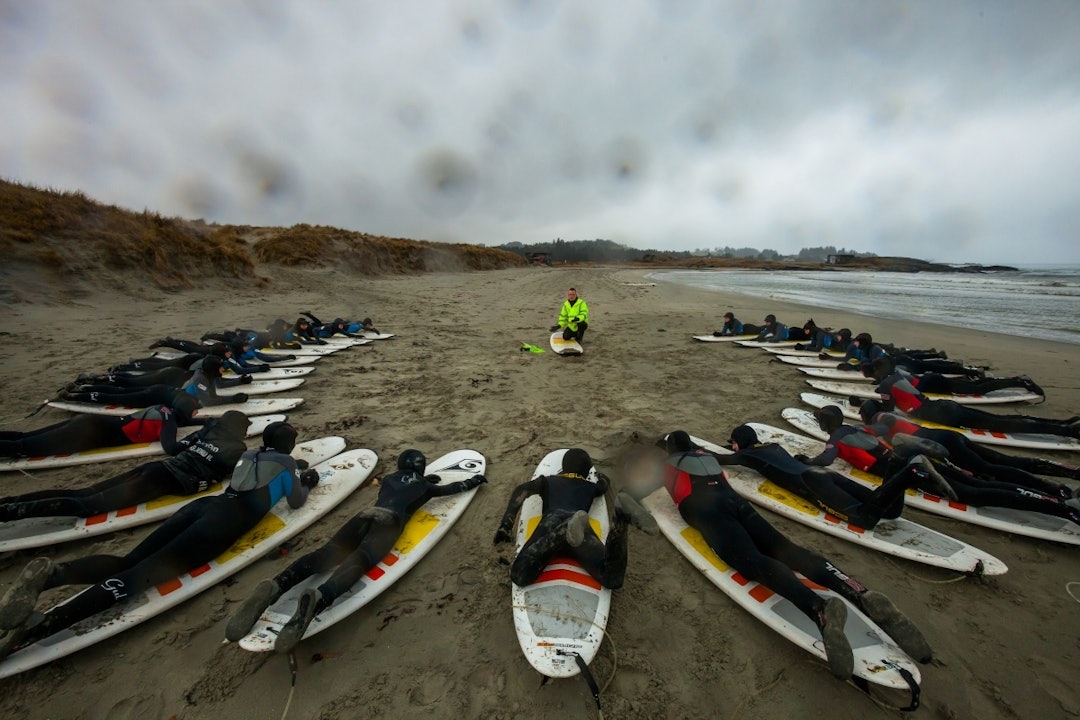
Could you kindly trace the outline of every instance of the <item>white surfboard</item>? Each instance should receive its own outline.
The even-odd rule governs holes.
[[[295,378],[301,378],[309,374],[316,369],[312,366],[286,367],[278,365],[274,365],[268,370],[250,374],[254,381],[281,380]],[[227,370],[223,373],[223,377],[232,379],[240,376],[231,370]]]
[[[748,580],[718,557],[707,544],[699,532],[686,524],[665,488],[661,487],[642,500],[643,506],[654,516],[661,531],[693,566],[745,610],[785,638],[823,661],[826,657],[820,633],[813,621],[787,600],[764,586]],[[916,698],[921,675],[918,666],[893,641],[889,636],[846,600],[848,614],[844,629],[854,656],[854,676],[869,683],[896,690],[908,691]],[[805,585],[825,598],[841,596],[800,576]]]
[[[294,389],[304,384],[305,378],[300,377],[284,379],[255,379],[250,383],[224,388],[218,388],[218,395],[226,397],[241,393],[245,393],[251,396],[267,395]]]
[[[354,333],[366,340],[372,341],[377,340],[387,340],[396,337],[396,334],[386,333],[378,333],[370,331],[361,331]]]
[[[1020,387],[995,390],[984,394],[950,394],[924,393],[929,399],[948,399],[960,404],[971,405],[998,404],[1021,402],[1032,402],[1043,400],[1042,396]],[[819,379],[809,379],[805,382],[812,387],[823,392],[841,396],[854,396],[877,400],[881,397],[873,385],[855,382],[850,383]]]
[[[794,363],[799,371],[813,378],[825,380],[836,380],[848,382],[875,383],[875,378],[865,376],[852,365],[850,370],[842,370],[835,367],[835,363],[828,367],[821,368],[798,365],[798,363]],[[952,378],[963,377],[957,374],[941,374],[945,377]]]
[[[305,639],[332,626],[359,610],[392,585],[421,560],[445,535],[469,505],[478,490],[474,488],[464,492],[428,500],[408,521],[390,553],[330,607],[316,615],[304,635]],[[330,576],[330,571],[312,577],[290,589],[265,611],[250,633],[239,641],[240,648],[254,652],[272,651],[279,632],[295,612],[300,595],[308,588],[316,588]],[[426,473],[440,475],[442,483],[456,482],[484,472],[486,467],[484,455],[472,450],[458,450],[438,458],[427,466]]]
[[[916,490],[907,492],[906,506],[969,523],[1025,536],[1055,541],[1080,546],[1080,527],[1066,519],[1040,513],[992,506],[973,506],[941,498]],[[809,437],[805,439],[805,454],[814,455],[820,453],[828,436],[820,427],[810,411],[799,408],[787,408],[782,411],[783,418]],[[877,486],[881,479],[864,472],[839,459],[829,467],[867,486]]]
[[[141,596],[107,610],[12,654],[0,663],[0,679],[47,663],[109,638],[149,619],[208,589],[272,551],[327,513],[362,485],[377,463],[377,456],[372,450],[361,449],[348,451],[316,466],[320,473],[320,481],[301,508],[291,509],[285,501],[279,501],[260,523],[236,542],[230,549],[209,563],[150,589]]]
[[[801,341],[778,340],[776,341],[763,340],[765,341],[751,340],[740,340],[735,343],[741,347],[762,348],[766,349],[773,348],[791,348]]]
[[[0,523],[0,552],[40,547],[102,534],[162,520],[196,498],[221,493],[224,489],[223,483],[217,483],[202,493],[186,496],[166,495],[141,504],[84,518],[68,516],[38,517]],[[298,443],[291,454],[294,458],[306,460],[311,467],[343,452],[346,445],[344,438],[334,436]],[[259,420],[274,416],[260,416]]]
[[[202,417],[221,417],[226,411],[237,410],[250,416],[254,416],[284,412],[296,408],[304,402],[303,398],[274,398],[253,398],[243,403],[229,403],[199,408],[198,415]],[[76,412],[113,416],[123,416],[137,412],[143,409],[126,406],[101,404],[59,400],[54,400],[47,403],[52,408]]]
[[[819,368],[836,370],[840,372],[850,372],[853,377],[864,377],[860,371],[858,365],[850,364],[851,370],[839,370],[837,366],[842,360],[842,356],[835,358],[821,359],[815,355],[813,356],[801,356],[776,354],[773,357],[781,362],[798,366],[801,368]]]
[[[738,335],[716,336],[710,335],[693,335],[693,339],[704,342],[718,342],[722,343],[726,342],[747,341],[752,341],[757,335]]]
[[[281,359],[277,359],[270,361],[265,361],[257,358],[250,361],[254,364],[266,363],[270,365],[272,369],[281,368],[307,368],[320,361],[321,356],[309,355],[300,355],[290,359],[285,359],[290,353],[286,351],[282,354],[275,354],[275,357],[281,357]]]
[[[836,363],[829,367],[812,367],[796,364],[797,369],[801,372],[815,379],[828,380],[833,380],[856,383],[874,383],[874,378],[865,376],[852,365],[852,370],[842,370],[835,367]]]
[[[756,504],[815,529],[874,550],[924,564],[965,573],[1000,575],[1008,571],[1006,564],[994,556],[978,548],[902,517],[880,520],[873,529],[865,529],[844,521],[822,510],[816,505],[777,486],[752,470],[736,466],[723,466],[731,485],[739,494]],[[821,451],[820,443],[769,425],[748,423],[757,433],[760,441],[777,443],[794,455],[800,453],[814,455]],[[722,454],[730,452],[713,444],[695,439],[704,449]],[[816,452],[809,452],[808,442],[820,447]]]
[[[307,356],[320,357],[324,357],[342,351],[348,350],[352,345],[322,345],[313,344],[309,345],[304,345],[300,348],[291,349],[261,348],[257,351],[262,354],[271,356],[280,355],[292,355],[298,358]]]
[[[1080,452],[1080,442],[1073,438],[1048,434],[1020,433],[1005,433],[993,431],[945,426],[898,413],[911,422],[929,428],[946,429],[961,433],[970,440],[988,445],[1044,450]],[[839,407],[846,418],[861,422],[857,407],[850,404],[847,398],[806,392],[799,394],[802,401],[813,407],[819,408],[828,405],[835,405]]]
[[[334,336],[322,338],[323,341],[326,342],[328,347],[351,347],[367,345],[371,344],[372,340],[364,338],[353,338],[338,335],[340,336]]]
[[[564,340],[562,330],[552,333],[550,340],[550,346],[553,351],[560,355],[583,355],[583,347],[575,339]]]
[[[799,343],[793,343],[787,346],[781,346],[776,343],[771,343],[761,346],[767,353],[789,357],[800,357],[808,360],[813,359],[820,359],[821,350],[795,350],[794,345]],[[823,352],[830,357],[827,359],[837,358],[833,362],[833,366],[846,355],[844,352],[831,349],[827,349]]]
[[[159,441],[100,448],[74,453],[23,458],[0,458],[0,471],[31,470],[65,467],[158,455],[165,453]],[[247,433],[248,438],[261,434],[264,428],[272,422],[286,420],[287,416],[282,413],[252,417]],[[178,428],[177,437],[181,438],[199,430],[201,426],[183,426]]]
[[[602,586],[576,560],[566,557],[555,557],[543,570],[535,582],[525,587],[513,585],[511,594],[514,622],[520,646],[530,665],[546,677],[559,678],[576,676],[580,671],[575,659],[575,653],[587,664],[594,658],[603,640],[611,602],[611,590]],[[515,545],[519,551],[535,529],[542,515],[543,505],[540,496],[530,496],[520,508]],[[605,498],[601,496],[595,499],[590,510],[590,524],[599,538],[606,541],[610,526]],[[550,452],[539,464],[532,477],[559,474],[565,449]],[[591,482],[599,482],[594,467],[587,478]]]

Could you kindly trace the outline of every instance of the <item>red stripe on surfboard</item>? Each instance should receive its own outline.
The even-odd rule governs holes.
[[[85,526],[91,526],[96,525],[105,522],[109,517],[109,513],[104,513],[89,517],[85,519]]]
[[[840,524],[846,522],[829,513],[825,513],[825,521],[835,524]],[[859,534],[865,533],[865,529],[853,524],[846,523],[847,529]]]
[[[121,509],[117,511],[117,517],[123,517],[132,515],[137,512],[137,506],[133,506]]]
[[[381,567],[375,566],[368,571],[365,575],[372,580],[377,580],[383,576],[385,572]]]
[[[561,580],[578,584],[597,590],[601,590],[601,584],[589,575],[571,570],[557,569],[543,571],[533,584],[545,582]]]
[[[983,435],[1001,439],[1007,438],[1009,436],[1005,433],[992,431],[988,431],[979,429],[968,429],[973,434],[983,436]]]

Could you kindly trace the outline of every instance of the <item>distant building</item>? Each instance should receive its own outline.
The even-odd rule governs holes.
[[[832,265],[839,265],[850,264],[856,260],[856,255],[852,254],[831,254],[827,256],[826,263]]]

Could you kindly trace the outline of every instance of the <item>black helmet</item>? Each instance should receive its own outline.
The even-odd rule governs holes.
[[[295,428],[287,422],[281,421],[270,423],[264,430],[262,438],[264,448],[273,449],[286,454],[291,453],[295,446],[296,442],[297,432]]]
[[[592,465],[592,461],[589,455],[584,449],[578,448],[573,448],[566,451],[563,457],[562,464],[562,472],[575,474],[585,479],[589,474]]]
[[[418,474],[423,475],[426,468],[426,458],[421,451],[414,449],[408,449],[399,455],[397,461],[397,467],[399,471],[404,471],[408,470],[416,472]]]

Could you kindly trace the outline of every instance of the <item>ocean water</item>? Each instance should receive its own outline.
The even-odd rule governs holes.
[[[661,271],[650,274],[650,279],[797,303],[815,307],[839,309],[873,317],[918,320],[946,326],[975,329],[1080,344],[1080,266],[1025,266],[1016,271],[977,274],[961,273],[903,273],[856,271]],[[760,318],[740,318],[745,322],[760,323]]]

